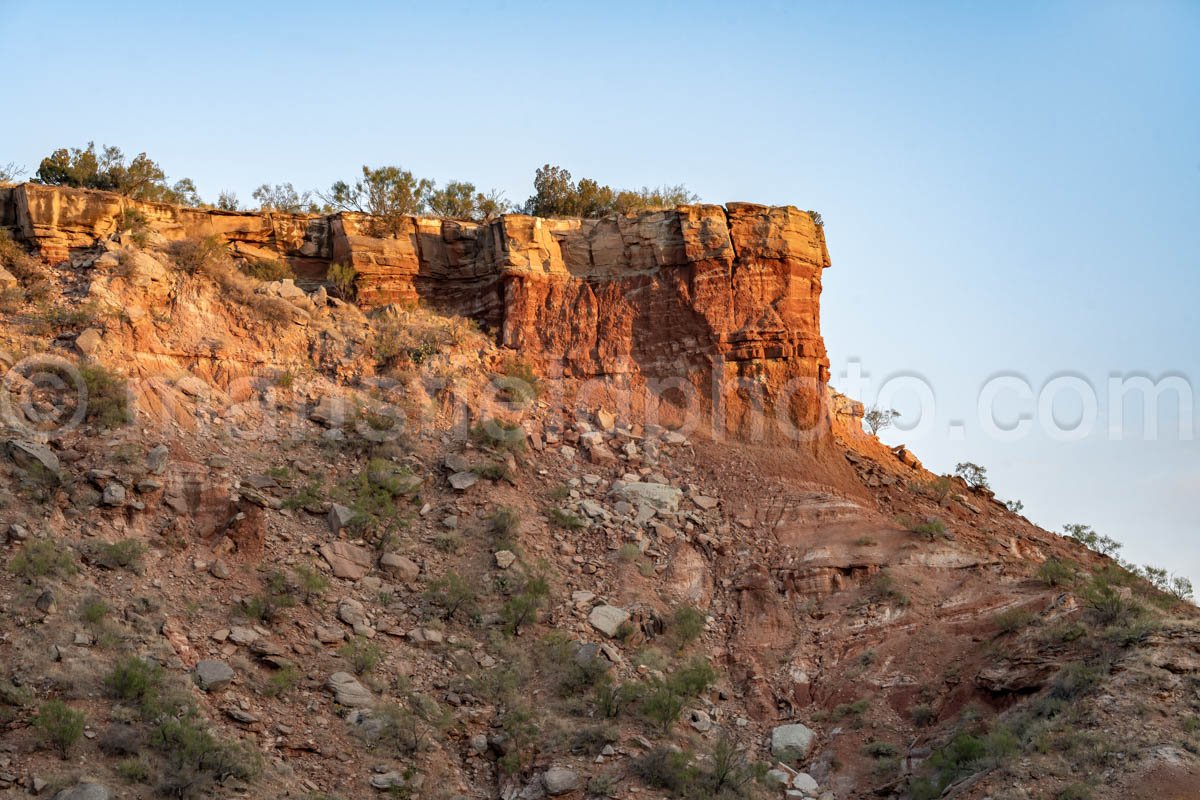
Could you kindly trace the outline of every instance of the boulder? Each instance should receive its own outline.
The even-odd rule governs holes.
[[[373,566],[374,560],[372,553],[367,549],[345,542],[329,542],[321,545],[319,551],[323,558],[327,561],[336,577],[352,580],[358,580],[367,575]]]
[[[547,794],[551,796],[557,796],[570,793],[580,787],[581,781],[580,775],[576,771],[562,767],[551,767],[542,774],[542,782]]]
[[[346,506],[335,503],[331,505],[328,515],[328,523],[331,532],[336,534],[348,526],[355,516],[355,512]]]
[[[464,491],[477,483],[479,479],[479,475],[472,471],[461,471],[450,474],[449,481],[452,488],[459,491]]]
[[[775,759],[785,762],[794,762],[806,758],[809,754],[815,742],[815,733],[805,725],[796,723],[774,727],[771,737],[771,753]]]
[[[393,553],[386,553],[380,559],[379,566],[384,573],[392,577],[405,582],[411,582],[417,579],[420,573],[420,566],[407,557]]]
[[[96,328],[88,328],[78,335],[75,341],[76,348],[85,356],[91,356],[98,350],[103,341],[103,332]]]
[[[116,796],[107,786],[94,782],[81,782],[72,787],[60,791],[54,795],[54,800],[112,800]]]
[[[809,796],[815,796],[819,793],[820,789],[818,782],[810,775],[806,773],[798,773],[792,780],[792,787]]]
[[[589,623],[597,630],[612,638],[616,637],[622,625],[628,621],[630,617],[629,613],[624,609],[609,605],[601,605],[593,608],[588,617]]]
[[[194,677],[197,684],[201,689],[207,692],[219,691],[227,687],[232,681],[234,677],[234,671],[229,665],[219,660],[206,659],[198,662],[194,669]]]
[[[375,702],[374,696],[352,674],[345,672],[335,672],[328,678],[327,687],[335,694],[335,701],[340,705],[350,708],[371,708]]]
[[[17,440],[9,440],[6,448],[10,458],[20,467],[27,470],[35,465],[57,476],[60,469],[59,459],[49,447],[40,443]]]
[[[673,513],[679,509],[682,493],[679,489],[665,484],[645,482],[635,482],[617,485],[614,489],[614,493],[635,504],[648,506],[658,511]]]

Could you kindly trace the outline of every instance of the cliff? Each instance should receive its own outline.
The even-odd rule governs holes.
[[[828,430],[824,401],[829,369],[819,324],[821,273],[830,263],[822,229],[800,209],[749,204],[702,205],[595,220],[559,220],[509,214],[487,223],[420,217],[405,217],[397,237],[367,236],[362,214],[305,215],[225,212],[135,201],[110,193],[26,184],[0,190],[0,219],[52,263],[118,233],[134,211],[167,240],[213,235],[223,238],[238,258],[288,260],[300,280],[321,281],[332,263],[354,267],[357,299],[362,307],[419,302],[439,311],[470,317],[498,332],[500,343],[537,362],[544,373],[571,379],[601,378],[615,403],[677,423],[716,417],[715,431],[762,439],[782,434],[808,440]]]

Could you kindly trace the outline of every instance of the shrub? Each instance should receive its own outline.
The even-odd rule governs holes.
[[[674,671],[668,679],[668,684],[671,689],[686,697],[695,697],[706,691],[716,678],[717,674],[714,668],[702,657],[696,657]]]
[[[210,732],[190,713],[167,719],[152,729],[149,739],[151,745],[165,757],[168,767],[164,772],[164,780],[158,788],[162,794],[179,797],[191,797],[201,794],[212,784],[231,778],[251,782],[261,770],[261,762],[256,753],[237,744],[221,741]]]
[[[177,267],[186,273],[212,275],[220,268],[227,265],[229,258],[227,245],[221,237],[215,234],[210,234],[202,237],[180,240],[171,243],[168,250]]]
[[[994,621],[1000,634],[1010,634],[1022,629],[1033,623],[1037,616],[1027,609],[1019,608],[1013,608],[1005,611],[996,616]]]
[[[81,604],[79,610],[79,615],[81,620],[90,625],[96,625],[103,621],[111,610],[109,606],[101,598],[92,596],[85,599]]]
[[[339,656],[349,661],[355,673],[362,675],[373,671],[382,661],[383,654],[380,648],[363,637],[357,636],[338,650]]]
[[[690,606],[680,606],[673,612],[669,627],[671,633],[675,639],[680,650],[698,639],[705,629],[707,618],[703,613]]]
[[[1093,794],[1090,788],[1085,784],[1074,782],[1065,787],[1055,795],[1055,800],[1091,800]]]
[[[1064,534],[1092,550],[1106,556],[1114,556],[1122,548],[1122,544],[1116,540],[1098,533],[1090,526],[1082,524],[1075,523],[1063,525]]]
[[[955,471],[955,475],[960,478],[967,484],[969,488],[975,491],[989,489],[989,483],[986,475],[987,469],[971,462],[961,462],[956,465]]]
[[[356,295],[356,289],[357,271],[352,264],[332,263],[327,271],[326,280],[327,284],[339,298],[348,301],[353,301]]]
[[[124,539],[116,542],[101,545],[98,556],[98,562],[105,567],[112,569],[121,568],[134,571],[140,566],[140,560],[146,549],[140,541],[132,539]]]
[[[1049,558],[1038,567],[1036,575],[1039,580],[1051,587],[1067,585],[1074,582],[1076,575],[1074,565],[1070,562],[1065,562],[1055,558]]]
[[[110,696],[123,702],[133,703],[146,710],[154,704],[162,689],[165,674],[161,666],[133,655],[128,655],[118,660],[103,682],[106,690]]]
[[[937,718],[936,712],[931,705],[923,703],[915,706],[910,710],[910,717],[916,727],[926,727],[933,724]]]
[[[1004,501],[1005,508],[1010,512],[1016,514],[1020,514],[1023,510],[1024,506],[1023,501],[1015,500]]]
[[[426,590],[425,596],[433,604],[441,608],[443,618],[449,620],[460,611],[469,612],[474,606],[476,598],[475,589],[471,582],[463,578],[455,572],[451,571],[431,583]]]
[[[301,565],[294,569],[298,588],[306,605],[311,605],[322,596],[329,587],[329,579],[313,566]]]
[[[66,760],[69,750],[83,735],[85,724],[84,714],[72,709],[60,700],[52,700],[42,705],[34,719],[34,723],[44,741],[56,749],[62,759]]]
[[[494,382],[498,390],[497,399],[521,407],[527,406],[540,396],[543,389],[539,378],[530,363],[520,359],[510,358],[503,365],[503,376],[496,378]]]
[[[864,412],[863,421],[869,433],[876,436],[881,432],[893,426],[895,418],[900,415],[898,411],[891,409],[882,409],[877,406],[872,406]]]
[[[151,774],[150,767],[145,760],[139,757],[133,757],[118,762],[115,766],[116,773],[125,781],[132,784],[145,784],[149,782]]]
[[[302,674],[295,666],[287,665],[271,674],[263,688],[263,694],[270,697],[279,697],[289,694],[298,685],[302,678]]]
[[[104,146],[97,152],[94,142],[89,142],[86,148],[59,148],[41,160],[34,180],[39,183],[96,189],[115,192],[136,199],[193,206],[201,206],[201,200],[192,181],[186,178],[169,185],[164,170],[143,152],[127,163],[120,147]]]
[[[863,752],[867,755],[877,759],[892,758],[898,754],[898,750],[895,745],[887,742],[877,741],[872,741],[867,743],[863,747]]]
[[[922,519],[918,519],[906,516],[902,516],[899,521],[910,532],[923,536],[932,541],[938,537],[946,535],[946,526],[941,520],[933,517]]]
[[[526,435],[519,423],[494,418],[482,422],[471,431],[472,435],[476,442],[501,452],[511,452],[518,453],[524,451]]]
[[[547,513],[551,521],[556,525],[564,529],[573,530],[584,528],[588,525],[582,518],[564,509],[557,507],[551,507]]]
[[[292,268],[286,261],[279,259],[253,259],[240,265],[241,271],[250,277],[262,281],[277,281],[294,278],[295,274]]]
[[[252,192],[252,197],[259,202],[259,210],[263,212],[279,212],[295,214],[318,213],[321,208],[312,200],[312,192],[308,191],[301,193],[296,190],[292,184],[288,182],[273,185],[263,184]]]
[[[521,519],[519,511],[511,507],[504,506],[495,510],[488,519],[490,524],[493,534],[502,539],[514,539],[520,531]]]
[[[1101,578],[1094,577],[1082,594],[1083,603],[1095,621],[1104,625],[1111,625],[1127,623],[1142,614],[1142,608],[1131,599],[1126,597],[1117,589]]]
[[[639,778],[651,787],[662,789],[678,794],[683,794],[688,790],[694,778],[694,771],[687,753],[660,745],[633,760],[633,771]]]
[[[608,214],[671,208],[696,201],[697,197],[682,185],[653,188],[645,187],[638,190],[616,190],[586,177],[574,182],[568,170],[558,166],[546,164],[535,172],[534,193],[522,207],[523,213],[546,217],[574,217],[597,218]]]
[[[129,391],[124,377],[98,364],[91,363],[79,366],[79,372],[87,390],[86,419],[104,429],[116,428],[132,422],[133,416]]]
[[[26,578],[41,577],[64,577],[75,574],[77,570],[74,551],[65,545],[48,538],[30,540],[23,544],[8,566],[13,573]]]
[[[379,237],[399,235],[404,216],[418,214],[426,209],[429,194],[433,188],[433,181],[415,178],[412,173],[397,166],[388,166],[373,168],[363,165],[362,178],[351,184],[344,181],[335,182],[327,195],[322,195],[322,199],[337,209],[370,215],[365,228],[370,235]]]
[[[450,181],[442,189],[432,189],[428,197],[428,206],[431,212],[437,216],[454,219],[466,219],[476,221],[486,221],[506,212],[509,205],[500,192],[493,190],[487,193],[477,192],[474,184],[462,181]]]
[[[510,635],[516,636],[524,625],[535,620],[538,612],[546,603],[550,593],[550,588],[547,579],[540,575],[532,575],[525,579],[520,590],[505,603],[500,614],[504,629]]]
[[[1100,673],[1094,668],[1082,662],[1073,662],[1066,665],[1058,672],[1053,681],[1049,695],[1053,699],[1068,701],[1075,700],[1089,692],[1100,682]]]
[[[953,484],[948,476],[937,476],[918,485],[918,489],[920,493],[935,500],[939,503],[944,502],[949,495],[953,488]]]

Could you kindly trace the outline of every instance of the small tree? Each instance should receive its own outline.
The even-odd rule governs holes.
[[[0,165],[0,184],[17,182],[24,175],[26,171],[24,167],[19,166],[13,162],[9,162],[4,165]]]
[[[989,483],[986,475],[987,469],[971,462],[961,462],[956,465],[955,471],[955,475],[965,481],[970,488],[975,491],[989,489]]]
[[[892,427],[894,422],[895,418],[899,416],[899,412],[893,409],[883,409],[873,404],[864,414],[863,421],[869,433],[876,436],[882,431]]]
[[[1063,526],[1064,534],[1085,546],[1103,555],[1114,557],[1123,546],[1120,542],[1110,537],[1099,534],[1087,525],[1074,523]]]
[[[1016,500],[1010,500],[1004,502],[1006,509],[1015,514],[1020,514],[1023,510],[1024,506],[1022,501]]]
[[[279,212],[296,214],[309,213],[317,213],[320,209],[317,203],[312,199],[312,191],[298,192],[290,182],[272,185],[262,184],[252,193],[252,197],[259,202],[259,210],[263,212]]]
[[[216,209],[227,211],[236,211],[240,210],[240,202],[235,192],[227,190],[223,190],[219,193],[216,205]]]
[[[98,152],[93,141],[84,148],[59,148],[42,160],[37,171],[35,180],[40,183],[113,191],[135,199],[199,206],[200,199],[192,180],[184,178],[172,185],[168,183],[164,170],[144,153],[140,153],[127,163],[120,148],[113,146],[103,146]]]
[[[371,215],[367,226],[368,232],[375,236],[398,235],[404,215],[421,214],[427,207],[429,196],[435,184],[427,179],[414,177],[413,173],[396,166],[388,166],[373,168],[363,165],[362,177],[352,185],[344,181],[333,183],[328,195],[321,195],[333,208]]]
[[[70,748],[77,742],[84,732],[85,722],[84,714],[72,709],[60,700],[52,700],[42,705],[34,721],[37,728],[45,741],[56,749],[63,760],[67,759]]]

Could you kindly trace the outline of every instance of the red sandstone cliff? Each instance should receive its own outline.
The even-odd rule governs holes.
[[[0,223],[10,226],[48,260],[58,261],[119,231],[128,210],[139,212],[153,231],[169,240],[209,235],[223,237],[237,257],[288,259],[300,279],[320,280],[332,262],[354,266],[358,301],[365,307],[419,301],[444,312],[469,316],[497,331],[501,343],[538,362],[545,372],[571,379],[603,378],[610,387],[627,390],[626,404],[643,408],[657,397],[663,417],[680,419],[685,407],[706,417],[716,412],[717,428],[753,438],[769,438],[797,428],[802,438],[827,430],[823,400],[829,367],[819,327],[821,272],[830,264],[822,229],[803,210],[741,203],[703,205],[594,220],[554,220],[509,214],[486,224],[422,217],[406,217],[397,237],[378,238],[365,233],[361,214],[303,215],[223,212],[135,201],[110,193],[25,184],[0,190]]]

